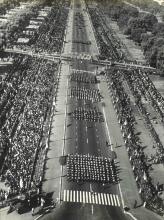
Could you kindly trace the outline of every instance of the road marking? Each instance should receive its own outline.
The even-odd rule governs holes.
[[[99,204],[98,199],[98,195],[99,194],[95,193],[95,198],[96,204]]]
[[[88,192],[86,190],[85,194],[86,192],[86,203],[89,203],[88,198]]]
[[[73,201],[76,201],[76,191],[73,190]]]
[[[105,193],[104,195],[104,199],[105,203],[105,205],[109,204],[107,202],[107,198]]]
[[[66,201],[66,190],[64,190],[64,199],[62,200]]]
[[[101,203],[100,192],[99,194],[98,192],[98,199],[100,205]]]
[[[74,201],[72,199],[72,190],[70,190],[70,202]]]
[[[67,201],[69,201],[69,190],[67,190]]]
[[[109,206],[111,203],[110,202],[110,198],[108,193],[107,196],[107,198]]]
[[[94,192],[93,194],[92,192],[92,203],[95,204]]]
[[[104,200],[103,193],[101,193],[101,199],[103,206],[104,204]]]
[[[92,203],[91,194],[91,192],[88,192],[89,196],[89,203]]]
[[[118,195],[116,195],[117,203],[119,207],[120,205],[120,203]]]
[[[79,191],[80,195],[80,202],[82,202],[82,191]]]
[[[111,202],[112,207],[114,205],[113,200],[112,193],[110,197],[111,201]]]
[[[112,206],[116,206],[120,207],[120,203],[118,195],[102,193],[96,193],[85,191],[68,190],[64,190],[64,194],[63,199],[64,202],[77,202],[84,203],[101,205]]]
[[[85,191],[83,191],[83,203],[86,203],[85,196]]]
[[[114,201],[115,206],[117,206],[117,203],[115,195],[113,195]]]
[[[74,191],[77,192],[77,202],[79,202],[79,191]]]

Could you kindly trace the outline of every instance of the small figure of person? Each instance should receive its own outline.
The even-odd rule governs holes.
[[[138,207],[137,206],[137,200],[135,200],[134,204],[134,208]]]
[[[32,217],[34,214],[34,207],[32,207]]]
[[[41,196],[41,208],[43,208],[45,203],[45,201]]]

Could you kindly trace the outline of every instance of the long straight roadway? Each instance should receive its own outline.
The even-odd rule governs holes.
[[[125,220],[130,218],[124,214],[118,184],[103,184],[99,182],[81,182],[77,183],[72,181],[68,181],[66,174],[67,174],[67,167],[63,165],[63,169],[61,185],[61,203],[60,208],[56,209],[55,213],[49,215],[48,219],[64,219],[71,220],[75,219],[82,220],[87,219],[116,220]],[[68,80],[67,103],[67,111],[65,129],[65,136],[64,155],[75,154],[88,155],[102,157],[111,157],[112,153],[106,145],[106,142],[110,142],[109,134],[106,129],[106,121],[102,122],[97,122],[82,120],[77,120],[72,117],[71,114],[76,108],[91,109],[96,109],[103,114],[103,102],[96,102],[84,99],[78,99],[75,97],[71,97],[71,89],[75,87],[81,89],[86,88],[84,89],[99,90],[99,84],[83,83],[71,81],[70,76]],[[92,49],[93,45],[87,42],[95,42],[95,39],[91,39],[89,34],[91,30],[91,26],[86,18],[85,4],[81,1],[74,1],[73,6],[73,21],[72,44],[72,53],[83,54],[83,53],[91,55],[93,54]],[[86,60],[73,59],[70,63],[70,75],[74,71],[78,74],[81,72],[87,72],[94,77],[96,76],[97,66]],[[47,215],[43,218],[47,219]],[[105,115],[103,115],[103,116],[105,120]]]

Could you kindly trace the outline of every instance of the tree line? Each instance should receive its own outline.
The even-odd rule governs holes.
[[[113,0],[107,1],[108,0],[99,3],[103,6],[103,2],[104,4],[106,13],[111,17],[111,19],[116,21],[119,27],[128,38],[133,40],[135,42],[140,45],[146,58],[151,66],[157,68],[162,72],[164,71],[164,22],[158,22],[157,18],[153,13],[149,12],[141,12],[136,8],[124,3],[123,1],[119,0]],[[143,2],[148,4],[148,0],[144,0],[146,1],[142,1]],[[139,2],[140,2],[140,0],[134,0]],[[142,5],[142,6],[144,10],[144,6]]]

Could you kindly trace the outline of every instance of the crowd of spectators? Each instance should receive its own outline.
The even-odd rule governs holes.
[[[54,95],[57,95],[59,77],[57,73],[59,63],[46,60],[47,59],[33,57],[31,52],[31,55],[20,55],[10,54],[12,61],[12,65],[8,66],[7,72],[5,73],[5,77],[0,83],[0,106],[1,110],[0,115],[0,181],[6,186],[0,189],[0,202],[6,201],[18,195],[22,194],[26,196],[29,192],[36,191],[40,193],[46,154],[48,146],[47,141],[50,128],[50,122],[53,109],[53,105]],[[18,18],[18,26],[9,28],[7,33],[4,37],[5,48],[17,48],[37,52],[53,53],[62,51],[63,42],[65,35],[65,31],[70,2],[65,0],[60,1],[45,1],[43,0],[34,5],[28,12]],[[30,21],[40,25],[38,29],[30,36],[26,36],[27,32],[25,30],[28,25],[30,25]],[[18,38],[25,38],[29,37],[29,43],[17,44]],[[47,13],[46,17],[39,17],[39,12]],[[1,51],[1,59],[6,53]],[[38,22],[37,18],[42,20]]]
[[[162,122],[163,122],[163,113],[162,104],[163,98],[160,94],[156,89],[152,82],[150,80],[145,71],[135,70],[134,72],[132,71],[125,71],[124,74],[125,80],[127,81],[130,88],[135,98],[136,103],[140,111],[144,117],[144,119],[150,132],[152,137],[153,137],[156,149],[156,155],[154,155],[154,159],[156,159],[156,163],[163,163],[164,161],[164,149],[160,139],[156,131],[153,126],[153,125],[149,116],[150,115],[149,110],[144,104],[142,100],[142,96],[143,97],[151,103],[152,107],[159,116]]]
[[[114,41],[113,38],[111,40],[111,34],[109,34],[109,31],[99,13],[97,9],[98,8],[92,8],[88,7],[90,15],[95,31],[95,35],[98,45],[100,53],[100,59],[111,59],[117,61],[121,61],[123,58],[123,54],[120,50],[120,46],[119,42]]]
[[[141,140],[136,131],[136,127],[135,126],[137,122],[132,109],[129,95],[126,92],[123,84],[122,75],[122,71],[116,70],[116,69],[107,73],[107,79],[110,91],[112,96],[114,107],[115,108],[120,125],[125,144],[126,148],[128,152],[129,159],[131,163],[138,188],[139,188],[139,192],[144,202],[145,206],[158,212],[162,213],[164,209],[163,202],[158,193],[160,191],[159,187],[154,185],[150,173],[151,165],[152,165],[150,161],[144,151]],[[137,106],[138,105],[143,115],[145,113],[145,109],[144,111],[143,106],[138,100]],[[134,87],[130,89],[134,92],[135,97],[139,99],[139,93],[135,93]]]
[[[32,8],[31,13],[25,16],[23,20],[17,28],[13,29],[8,33],[7,46],[7,47],[11,48],[15,48],[15,47],[20,49],[33,51],[36,52],[56,53],[60,53],[62,49],[63,41],[64,40],[66,24],[68,15],[68,8],[65,6],[69,6],[69,1],[63,1],[61,5],[58,1],[54,1],[51,6],[52,7],[42,7],[45,5],[36,5],[36,6]],[[36,30],[31,24],[31,29],[25,29],[30,25],[30,20],[39,26]],[[47,16],[40,16],[39,13],[43,11],[47,13]],[[18,38],[25,39],[21,42],[17,43],[18,39]],[[25,43],[26,38],[27,39],[29,40]]]
[[[62,6],[54,5],[56,6],[52,7],[51,11],[48,16],[40,27],[37,40],[34,43],[34,45],[32,41],[32,47],[34,51],[39,52],[56,53],[54,52],[60,53],[62,48],[64,38],[67,19],[68,13],[68,9],[67,9],[61,5]]]
[[[41,144],[44,128],[48,114],[52,106],[53,96],[54,89],[57,85],[57,72],[58,64],[42,59],[33,58],[29,56],[17,55],[19,56],[14,56],[14,67],[8,75],[3,83],[1,91],[1,104],[2,108],[1,115],[1,146],[4,150],[4,160],[1,164],[1,181],[3,181],[8,188],[8,192],[5,192],[6,197],[4,197],[4,193],[2,192],[1,199],[6,199],[14,195],[18,195],[20,193],[24,193],[33,188],[37,189],[39,183],[37,178],[36,183],[34,176],[36,165],[39,163],[44,163],[44,157],[37,158],[43,148]],[[42,173],[38,173],[38,175],[42,175]]]

